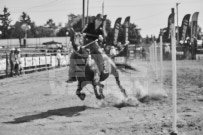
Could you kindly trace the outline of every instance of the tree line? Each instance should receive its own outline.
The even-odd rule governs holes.
[[[38,26],[35,23],[27,13],[23,12],[20,16],[19,20],[17,21],[12,25],[11,24],[12,20],[10,16],[12,16],[11,15],[7,7],[4,7],[3,11],[0,15],[0,23],[1,21],[0,29],[1,33],[0,38],[2,39],[17,38],[19,39],[24,38],[26,32],[22,29],[22,25],[25,24],[30,27],[28,31],[27,29],[27,36],[28,38],[49,37],[58,37],[67,36],[66,34],[69,30],[69,29],[73,28],[77,31],[82,31],[82,16],[80,15],[75,15],[71,13],[69,16],[70,18],[65,27],[62,27],[62,24],[56,25],[53,19],[48,19],[45,23],[44,25]],[[142,37],[137,27],[134,23],[130,23],[129,28],[129,39],[130,43],[137,44],[141,42]],[[114,29],[112,28],[112,24],[110,20],[108,18],[106,21],[106,30],[108,34],[106,41],[108,45],[113,43]],[[124,42],[124,25],[123,26],[122,24],[119,32],[118,41],[120,42]],[[95,16],[90,16],[85,18],[86,22],[89,21],[93,21],[94,17]]]

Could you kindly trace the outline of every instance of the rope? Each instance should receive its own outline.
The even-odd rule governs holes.
[[[92,95],[94,95],[94,93],[90,91],[87,87],[88,86],[85,86],[86,90]]]
[[[74,53],[78,55],[79,56],[87,58],[88,56],[88,55],[77,53],[79,52],[75,51],[75,49],[73,49]]]
[[[98,41],[98,39],[97,39],[81,47],[84,48],[85,48],[94,43]]]
[[[80,47],[83,48],[83,49],[94,43],[98,41],[98,39],[95,40],[83,46]],[[87,55],[78,53],[74,48],[73,50],[78,56],[85,57],[85,58],[89,56]]]

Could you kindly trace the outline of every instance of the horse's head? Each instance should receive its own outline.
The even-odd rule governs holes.
[[[84,39],[82,34],[78,32],[77,31],[74,35],[74,41],[75,45],[80,46],[82,46],[84,43]]]
[[[79,46],[80,44],[80,46],[84,44],[83,41],[83,36],[80,32],[76,32],[72,27],[68,32],[68,36],[70,36],[70,40],[72,43],[73,44],[77,46]]]
[[[76,48],[79,46],[83,48],[83,52],[84,51],[87,53],[96,53],[96,54],[100,52],[100,50],[99,52],[100,48],[98,44],[97,40],[89,42],[90,43],[84,44],[84,36],[83,34],[79,32],[75,32],[74,30],[71,30],[71,41],[72,43],[76,50],[77,50]]]

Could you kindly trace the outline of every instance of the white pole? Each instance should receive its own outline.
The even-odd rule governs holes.
[[[149,48],[149,60],[151,66],[151,45]]]
[[[82,13],[82,28],[84,28],[85,24],[85,0],[83,0],[83,4]]]
[[[160,80],[161,86],[161,90],[163,90],[163,44],[162,37],[163,33],[161,28],[160,33]]]
[[[178,5],[181,3],[176,3],[177,16],[177,42],[179,46],[179,31],[178,18]],[[174,24],[175,24],[175,23],[174,22]]]
[[[151,61],[152,65],[152,69],[154,70],[154,42],[151,47],[152,57],[152,63]]]
[[[151,62],[152,70],[154,70],[154,48],[152,47],[154,47],[152,43],[151,48]]]
[[[155,61],[155,43],[153,43],[153,68],[156,76],[156,74]]]
[[[89,22],[89,0],[87,0],[87,25]]]
[[[158,79],[158,66],[157,53],[157,46],[156,41],[154,41],[154,44],[155,48],[154,46],[155,50],[155,68],[156,80]]]
[[[150,48],[150,61],[152,67],[153,65],[153,54],[152,49],[153,45],[151,45]]]
[[[172,80],[173,96],[173,133],[174,131],[173,135],[176,135],[177,133],[177,90],[176,92],[177,84],[177,80],[176,65],[176,46],[175,31],[175,27],[174,8],[172,8],[172,14],[173,16],[171,26],[171,33],[172,37],[171,35],[172,52]]]

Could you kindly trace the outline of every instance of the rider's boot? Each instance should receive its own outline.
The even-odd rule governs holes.
[[[77,81],[76,77],[68,77],[70,78],[66,81],[67,83]]]

